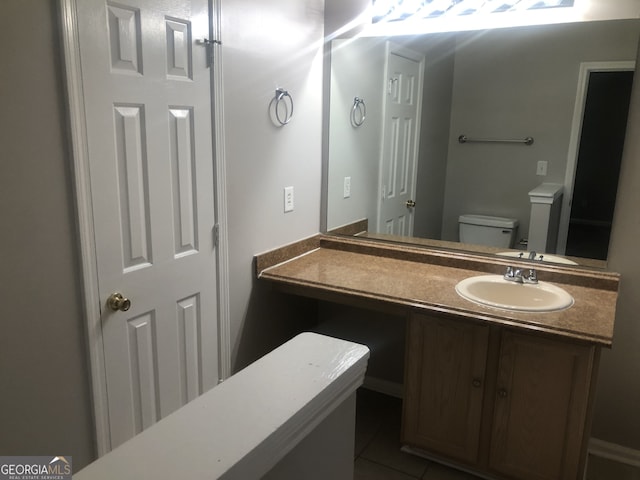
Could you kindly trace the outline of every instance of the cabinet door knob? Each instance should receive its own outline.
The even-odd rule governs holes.
[[[498,392],[499,397],[504,398],[506,398],[508,395],[508,393],[506,389],[500,389]]]
[[[482,382],[481,381],[480,379],[474,378],[472,382],[473,387],[477,388],[481,387]]]

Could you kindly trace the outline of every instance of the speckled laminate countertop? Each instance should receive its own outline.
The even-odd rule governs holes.
[[[501,259],[489,262],[485,259],[475,259],[470,256],[423,255],[411,249],[395,248],[371,245],[366,242],[324,239],[316,244],[312,239],[292,258],[283,257],[281,263],[265,262],[257,257],[256,266],[258,277],[302,294],[329,299],[334,295],[344,301],[351,298],[360,302],[367,300],[381,302],[415,312],[443,314],[556,335],[609,347],[612,343],[618,280],[617,275],[608,273],[597,274],[568,270],[568,274],[558,267],[538,268],[539,279],[557,284],[571,294],[575,301],[573,306],[563,311],[538,313],[507,311],[476,304],[461,297],[455,292],[455,285],[462,279],[481,274],[502,272],[508,261]]]

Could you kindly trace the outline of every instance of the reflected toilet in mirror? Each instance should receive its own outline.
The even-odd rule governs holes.
[[[513,248],[515,243],[519,223],[517,219],[482,215],[466,214],[459,217],[459,230],[460,242],[464,244],[480,245],[505,248]]]

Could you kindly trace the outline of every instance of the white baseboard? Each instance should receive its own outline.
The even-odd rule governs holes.
[[[640,467],[640,450],[636,450],[631,448],[594,438],[591,438],[589,442],[589,453],[592,455],[616,461],[617,462],[633,466]]]
[[[402,399],[403,397],[403,385],[399,383],[394,382],[375,377],[365,376],[363,384],[363,388],[387,395]]]

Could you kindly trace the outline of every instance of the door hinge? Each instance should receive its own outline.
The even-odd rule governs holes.
[[[201,44],[205,46],[207,50],[208,60],[208,67],[211,67],[214,63],[214,45],[222,45],[222,41],[215,39],[211,39],[205,38],[196,42]]]
[[[219,232],[220,228],[219,224],[215,224],[213,228],[213,238],[214,248],[217,248],[219,245]]]

